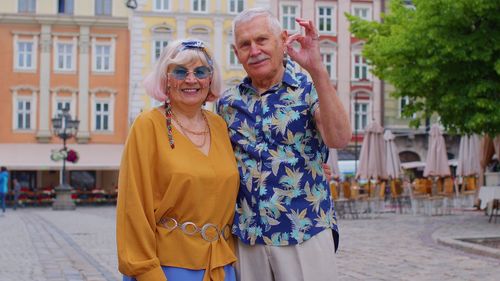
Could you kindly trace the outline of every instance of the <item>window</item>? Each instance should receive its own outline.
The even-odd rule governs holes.
[[[59,100],[57,101],[56,102],[56,112],[54,112],[54,117],[55,117],[60,114],[62,114],[62,113],[64,109],[68,109],[68,112],[71,112],[71,101],[65,100]]]
[[[35,64],[34,43],[31,41],[17,41],[16,48],[16,62],[15,67],[16,69],[25,70],[34,70],[35,68]]]
[[[335,54],[333,53],[323,53],[321,54],[323,63],[325,66],[329,74],[330,79],[334,80],[336,77],[335,58]]]
[[[96,171],[70,171],[70,185],[76,189],[79,190],[89,190],[89,191],[95,188],[96,188]]]
[[[192,11],[195,12],[207,12],[208,10],[207,5],[207,1],[205,0],[192,0],[191,5],[192,3]]]
[[[112,1],[110,0],[95,0],[95,15],[98,16],[111,16],[112,12]]]
[[[368,112],[369,102],[365,101],[360,101],[358,100],[354,102],[354,130],[359,131],[360,131],[364,130],[367,125],[368,121]]]
[[[65,43],[60,42],[56,43],[55,70],[62,71],[71,71],[75,69],[74,60],[75,59],[74,52],[74,44],[72,43]]]
[[[168,41],[166,40],[155,40],[154,43],[154,61],[156,62],[159,58],[164,48],[168,45]]]
[[[333,23],[334,18],[333,14],[334,8],[335,7],[329,6],[319,6],[317,10],[317,23],[318,31],[321,33],[333,33],[334,31],[334,26],[333,28],[334,22]]]
[[[11,173],[12,178],[16,178],[19,182],[21,186],[21,188],[28,188],[28,189],[33,191],[37,189],[37,171],[26,171],[13,170]]]
[[[73,15],[74,4],[74,0],[58,0],[58,13],[61,14]]]
[[[230,0],[229,3],[229,13],[234,13],[232,14],[239,13],[244,10],[244,1],[242,0]]]
[[[110,130],[110,119],[110,109],[109,102],[97,101],[96,100],[95,107],[95,126],[94,130],[99,131],[106,131]]]
[[[363,57],[359,54],[355,54],[353,57],[353,79],[356,80],[371,80],[371,78],[369,74],[369,67],[367,63],[366,58]]]
[[[295,19],[297,18],[299,13],[299,9],[298,5],[287,4],[281,6],[281,13],[282,25],[283,29],[285,29],[291,31],[297,31],[298,29]]]
[[[372,20],[371,8],[368,6],[353,6],[352,10],[352,14],[355,16],[359,17],[362,19],[370,21]]]
[[[113,47],[113,43],[104,43],[96,42],[93,38],[93,71],[98,72],[114,72],[114,64]]]
[[[35,13],[36,11],[36,0],[18,0],[18,12],[21,13]]]
[[[228,54],[229,68],[236,68],[240,69],[242,67],[238,60],[238,59],[235,53],[233,48],[232,47],[230,43],[229,46],[229,50]]]
[[[402,118],[408,118],[404,116],[403,117],[403,112],[406,106],[407,106],[412,103],[410,97],[406,96],[402,97],[401,96],[399,103],[399,117]],[[414,113],[411,118],[416,118],[416,113]]]
[[[154,6],[153,10],[156,11],[169,11],[170,9],[170,0],[154,0]]]
[[[16,108],[16,126],[15,124],[16,129],[23,130],[30,130],[32,127],[31,121],[32,115],[32,109],[31,98],[19,98],[17,99]]]
[[[159,59],[163,50],[168,44],[168,43],[174,39],[173,32],[172,28],[165,24],[162,24],[152,27],[151,32],[151,37],[150,41],[152,42],[151,47],[151,56],[150,63],[153,64]]]

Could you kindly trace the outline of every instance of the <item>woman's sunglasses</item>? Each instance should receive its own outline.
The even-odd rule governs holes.
[[[177,80],[185,80],[189,74],[190,73],[191,73],[198,79],[205,79],[210,77],[211,75],[211,71],[209,67],[205,66],[201,66],[197,67],[192,71],[188,71],[188,69],[184,67],[178,66],[176,66],[170,73],[172,77],[176,79]]]

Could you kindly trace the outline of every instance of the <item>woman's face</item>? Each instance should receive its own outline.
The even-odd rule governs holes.
[[[198,61],[184,65],[173,65],[169,67],[168,74],[168,86],[169,88],[168,93],[172,106],[195,107],[200,107],[206,100],[210,87],[210,83],[212,75],[209,67],[204,65],[199,59]]]

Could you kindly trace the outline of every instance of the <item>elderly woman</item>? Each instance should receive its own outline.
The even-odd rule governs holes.
[[[163,102],[163,106],[141,113],[132,125],[124,150],[120,169],[117,214],[117,245],[120,271],[125,275],[124,280],[152,281],[161,280],[177,281],[176,280],[221,281],[236,280],[232,265],[236,260],[233,237],[231,231],[239,178],[233,151],[228,136],[226,123],[218,115],[202,109],[204,102],[216,100],[220,90],[220,75],[210,53],[201,41],[191,40],[182,40],[170,43],[163,52],[153,71],[145,80],[146,90],[153,98]]]

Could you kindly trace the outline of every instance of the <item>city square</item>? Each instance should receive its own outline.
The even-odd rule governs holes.
[[[490,223],[482,211],[458,211],[451,215],[443,216],[427,216],[387,213],[372,218],[344,219],[339,220],[340,234],[340,247],[336,255],[337,266],[339,273],[338,280],[348,281],[355,280],[497,280],[500,273],[500,252],[497,239],[496,258],[491,254],[480,254],[471,244],[463,248],[457,248],[453,242],[446,244],[441,243],[458,238],[473,238],[498,237],[500,233],[500,223]],[[0,264],[0,281],[111,281],[120,280],[121,276],[117,269],[115,230],[115,206],[103,206],[101,207],[79,207],[74,211],[54,211],[49,208],[23,208],[13,212],[10,208],[4,216],[0,217]]]
[[[0,0],[0,118],[0,281],[38,281],[187,280],[171,273],[173,268],[197,281],[326,280],[500,280],[500,50],[500,2],[488,0],[16,0]],[[241,242],[256,245],[233,252],[231,235]],[[340,246],[333,256],[334,242],[324,237],[340,234]]]

